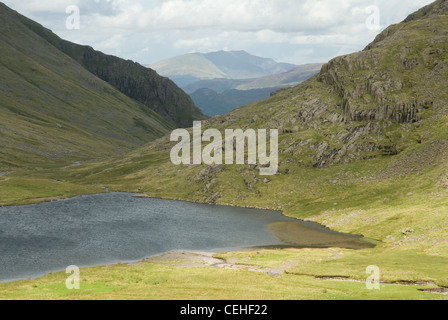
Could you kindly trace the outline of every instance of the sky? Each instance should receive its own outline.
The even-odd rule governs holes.
[[[410,14],[434,0],[231,0],[37,0],[2,0],[9,7],[49,28],[61,38],[77,43],[91,46],[97,50],[148,65],[171,57],[194,52],[206,53],[221,50],[244,50],[254,55],[299,65],[309,63],[326,62],[335,57],[361,50],[371,42],[379,32],[391,24],[401,22]]]

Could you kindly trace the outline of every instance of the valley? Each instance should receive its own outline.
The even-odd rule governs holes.
[[[81,67],[78,62],[45,43],[45,50],[63,61],[64,68],[46,64],[35,49],[21,57],[18,53],[2,55],[2,85],[7,88],[2,95],[2,108],[7,116],[0,119],[2,150],[0,154],[0,202],[2,206],[26,204],[81,195],[111,192],[129,192],[148,197],[238,207],[281,211],[287,217],[321,224],[334,231],[365,236],[374,246],[358,250],[332,246],[293,248],[258,248],[248,251],[214,252],[210,258],[221,260],[226,267],[216,268],[203,259],[200,266],[190,260],[192,253],[167,255],[141,261],[82,269],[83,288],[75,293],[65,289],[65,273],[50,274],[41,278],[0,284],[0,298],[7,299],[281,299],[349,300],[354,299],[385,299],[396,300],[447,299],[448,277],[448,87],[447,43],[448,5],[447,0],[437,0],[399,23],[386,28],[364,50],[334,58],[322,66],[316,74],[292,87],[280,89],[267,98],[211,118],[195,111],[187,119],[203,120],[202,130],[214,129],[223,133],[228,129],[256,130],[277,129],[279,133],[278,149],[279,165],[276,175],[261,178],[258,164],[186,164],[174,166],[169,155],[176,143],[170,140],[170,132],[185,123],[151,109]],[[25,35],[13,37],[42,45],[42,40],[22,25],[2,6],[1,17]],[[366,283],[368,266],[377,266],[381,272],[380,290],[367,290]],[[10,43],[10,28],[2,27],[2,50],[13,50],[19,45]],[[270,227],[292,234],[300,233],[293,227],[280,223]],[[249,85],[244,80],[231,84],[221,79],[222,87]],[[33,79],[39,79],[39,95],[31,87]],[[61,104],[68,110],[58,115],[58,108],[46,109]],[[203,56],[188,56],[204,65]],[[61,72],[71,74],[70,80],[62,80]],[[83,107],[82,117],[71,109]],[[182,92],[182,101],[190,101],[187,95]],[[119,118],[110,115],[112,106]],[[54,81],[64,84],[55,88]],[[191,136],[193,128],[185,129]],[[36,103],[42,99],[50,103]],[[28,50],[22,46],[19,53]]]
[[[181,88],[186,91],[203,113],[209,116],[223,115],[239,107],[247,105],[257,101],[267,99],[278,90],[294,86],[306,80],[320,71],[322,64],[311,64],[296,66],[284,63],[278,63],[271,59],[254,56],[244,51],[221,51],[205,54],[190,54],[172,58],[153,64],[149,66],[161,74],[174,80]]]

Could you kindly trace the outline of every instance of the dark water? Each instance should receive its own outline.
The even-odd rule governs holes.
[[[0,282],[38,277],[50,272],[60,271],[71,265],[82,267],[138,260],[173,250],[217,251],[224,250],[230,251],[253,247],[282,245],[286,244],[269,231],[268,224],[286,221],[295,221],[273,211],[207,205],[157,199],[134,198],[132,194],[122,193],[109,193],[97,195],[84,196],[71,199],[33,205],[0,208]]]

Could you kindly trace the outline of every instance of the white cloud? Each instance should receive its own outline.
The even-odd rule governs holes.
[[[13,1],[2,1],[7,5],[20,12],[21,13],[37,13],[41,12],[46,13],[60,13],[65,12],[65,8],[71,5],[75,5],[79,6],[82,0],[66,0],[54,1],[50,0],[28,1],[15,0]]]
[[[294,63],[305,63],[318,57],[324,61],[338,55],[361,49],[373,39],[378,31],[374,32],[366,27],[366,7],[374,5],[380,9],[381,26],[385,26],[402,21],[408,14],[433,1],[430,0],[409,0],[405,2],[396,0],[373,0],[369,2],[362,0],[151,0],[147,1],[137,0],[4,0],[6,4],[43,24],[67,40],[88,44],[100,50],[144,63],[148,63],[179,54],[197,51],[210,51],[228,48],[237,50],[246,50],[254,54],[271,57],[279,60],[284,59]],[[73,31],[65,29],[65,8],[69,5],[78,5],[81,10],[81,30]]]

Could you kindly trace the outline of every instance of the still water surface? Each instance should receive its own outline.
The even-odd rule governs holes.
[[[107,193],[109,194],[91,195],[53,202],[24,206],[0,207],[0,282],[38,277],[50,272],[60,271],[71,265],[82,267],[139,260],[173,250],[215,251],[244,249],[254,247],[283,245],[287,244],[269,230],[268,226],[277,223],[299,223],[274,211],[216,206],[176,201],[147,198],[136,198],[127,193]],[[332,232],[323,228],[320,232]]]

